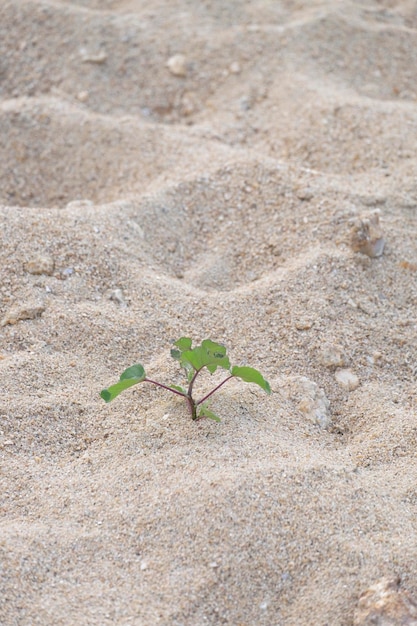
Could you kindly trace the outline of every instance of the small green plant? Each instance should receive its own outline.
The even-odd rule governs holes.
[[[192,348],[192,340],[185,336],[175,342],[170,354],[181,366],[185,370],[188,384],[187,389],[177,385],[166,385],[147,378],[144,367],[139,363],[128,368],[122,373],[118,382],[106,389],[102,390],[100,395],[106,402],[110,402],[126,389],[136,384],[143,382],[151,383],[182,397],[186,400],[193,420],[208,418],[220,422],[220,418],[208,408],[207,401],[216,391],[232,378],[236,378],[248,383],[256,383],[269,394],[271,392],[270,385],[256,369],[246,366],[231,366],[225,347],[208,339],[202,341],[200,346]],[[205,367],[212,375],[219,367],[230,373],[226,378],[207,394],[199,400],[195,400],[193,396],[194,385],[197,377]]]

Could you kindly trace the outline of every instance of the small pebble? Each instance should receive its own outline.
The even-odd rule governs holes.
[[[371,586],[364,592],[360,596],[357,608],[354,613],[354,626],[417,626],[417,604],[407,591],[399,588],[399,578],[382,578]]]
[[[77,99],[81,102],[85,102],[88,100],[89,96],[89,92],[87,91],[79,91],[77,95]]]
[[[110,300],[114,301],[118,304],[123,308],[127,307],[127,305],[123,292],[120,288],[117,288],[110,291],[108,296]]]
[[[229,69],[230,73],[234,74],[238,74],[241,72],[241,68],[239,63],[237,61],[230,63]]]
[[[24,265],[24,269],[29,273],[33,275],[41,275],[43,274],[48,275],[52,275],[54,268],[54,260],[51,256],[47,255],[42,255],[33,258]]]
[[[181,54],[176,54],[168,59],[166,65],[169,70],[174,76],[185,77],[187,73],[187,64],[186,57]]]
[[[90,53],[84,49],[81,49],[81,54],[82,62],[85,63],[97,64],[101,64],[105,63],[108,57],[105,51],[101,49],[97,54]]]
[[[347,363],[347,358],[342,347],[337,344],[330,343],[322,345],[319,359],[321,364],[327,368],[332,369],[341,368],[346,367]]]
[[[383,254],[385,243],[385,239],[380,224],[380,209],[376,210],[358,217],[353,223],[351,234],[351,243],[352,249],[356,252],[360,252],[371,258],[379,257]]]
[[[39,318],[45,310],[45,307],[42,305],[15,305],[6,313],[5,317],[1,320],[0,326],[13,325],[20,321],[24,320],[28,320],[32,319]]]
[[[287,377],[282,384],[283,393],[294,402],[296,403],[298,410],[304,414],[309,420],[323,428],[327,428],[331,425],[332,417],[331,419],[330,403],[323,390],[314,381],[302,376]]]
[[[295,321],[295,326],[297,330],[307,330],[311,328],[314,324],[314,320],[313,320],[309,318],[301,318]]]
[[[307,188],[302,188],[304,189],[298,189],[296,193],[298,199],[302,200],[303,201],[310,201],[313,197],[314,195],[311,189]]]
[[[387,200],[387,196],[380,194],[370,194],[372,195],[363,196],[361,197],[361,201],[364,205],[369,207],[374,206],[380,206],[386,204]]]
[[[359,378],[351,369],[347,368],[348,369],[338,369],[335,374],[335,378],[338,384],[343,388],[349,391],[355,390],[359,385]]]
[[[185,116],[190,116],[195,112],[197,107],[196,102],[196,98],[195,94],[191,92],[187,92],[182,96],[181,101],[181,114]]]

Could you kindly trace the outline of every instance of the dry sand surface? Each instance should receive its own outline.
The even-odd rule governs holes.
[[[417,624],[411,616],[377,622],[356,613],[360,594],[383,577],[401,579],[399,589],[417,598],[417,400],[417,2],[409,0],[0,0],[0,362],[2,397],[0,412],[0,626],[153,626],[346,626],[354,624]],[[109,405],[98,396],[129,365],[142,361],[150,377],[181,385],[181,372],[168,354],[173,340],[185,335],[225,343],[233,363],[256,366],[272,384],[270,397],[256,386],[232,381],[213,396],[212,406],[223,422],[192,421],[181,399],[145,383],[127,391]],[[200,381],[200,394],[213,383],[208,375]]]

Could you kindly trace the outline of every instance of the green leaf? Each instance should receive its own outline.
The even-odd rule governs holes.
[[[184,351],[187,351],[191,349],[192,341],[189,337],[182,337],[174,343],[175,347],[171,348],[171,355],[175,360],[179,361],[181,366],[187,371],[187,376],[189,383],[193,375],[193,368],[191,364],[183,361],[182,356]]]
[[[180,360],[181,356],[181,351],[175,348],[171,348],[170,354],[172,355],[170,356],[176,360]]]
[[[180,360],[183,352],[191,349],[192,344],[192,340],[187,337],[182,337],[174,343],[175,348],[174,346],[171,350],[171,356],[176,360]]]
[[[187,392],[186,391],[183,387],[175,385],[170,385],[170,388],[180,392],[181,393],[185,395],[186,395]]]
[[[118,382],[108,388],[101,391],[100,395],[105,402],[109,402],[118,396],[121,392],[130,387],[145,380],[146,375],[143,366],[139,363],[128,368],[122,373]]]
[[[269,394],[271,393],[270,384],[264,378],[261,373],[257,370],[253,368],[246,366],[234,366],[231,371],[232,376],[239,378],[245,382],[257,384]]]
[[[198,346],[193,349],[182,352],[180,359],[181,365],[187,369],[191,366],[194,370],[198,371],[205,367],[206,367],[212,375],[218,367],[228,370],[230,370],[230,362],[226,354],[226,348],[222,345],[207,339],[202,342],[201,346]]]
[[[141,364],[136,364],[129,367],[121,374],[120,378],[121,382],[123,380],[138,379],[137,382],[143,381],[146,375],[144,368]]]
[[[208,353],[217,358],[221,358],[226,356],[226,347],[221,344],[214,342],[209,339],[207,339],[202,341],[202,346]]]
[[[207,417],[205,418],[211,419],[217,422],[221,422],[220,418],[216,415],[210,410],[208,409],[207,405],[203,404],[200,409],[198,416],[198,418]]]
[[[182,352],[186,350],[190,350],[192,345],[192,339],[187,337],[181,337],[180,339],[176,341],[174,345],[178,347],[180,350]]]

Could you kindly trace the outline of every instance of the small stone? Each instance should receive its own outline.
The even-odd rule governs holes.
[[[387,200],[387,196],[378,194],[373,194],[365,196],[361,196],[360,200],[361,200],[362,204],[369,207],[374,206],[378,206],[386,204]]]
[[[241,72],[241,68],[239,63],[236,61],[235,61],[230,64],[229,69],[230,73],[234,74],[238,74]]]
[[[70,276],[74,273],[74,268],[69,267],[62,269],[62,276],[66,278]]]
[[[182,54],[176,54],[169,58],[166,65],[169,70],[174,76],[185,77],[187,73],[187,62],[186,57]]]
[[[148,566],[147,562],[143,561],[142,561],[140,565],[140,569],[141,571],[145,571],[148,567]]]
[[[186,92],[188,93],[184,93],[181,99],[181,107],[180,105],[181,114],[185,116],[189,116],[196,112],[197,107],[196,102],[196,98],[195,94],[191,92]]]
[[[298,189],[296,193],[298,199],[302,200],[303,201],[309,201],[315,196],[310,188],[304,188],[302,189]]]
[[[87,91],[79,91],[77,95],[77,99],[81,102],[85,102],[88,100],[89,96],[89,92]]]
[[[105,63],[108,57],[106,52],[103,50],[101,50],[97,53],[89,53],[86,49],[81,49],[82,63],[101,64]]]
[[[386,578],[382,578],[371,586],[364,592],[360,596],[357,608],[354,613],[354,626],[417,626],[417,603],[413,600],[408,592],[399,588],[400,579],[396,578],[392,579]]]
[[[295,326],[297,330],[307,330],[311,328],[314,324],[314,320],[313,320],[309,318],[299,318],[299,319],[295,321]]]
[[[330,403],[323,390],[314,382],[306,377],[300,376],[288,377],[282,384],[283,391],[286,396],[296,403],[298,410],[302,412],[309,420],[323,428],[328,428],[331,424],[331,420]]]
[[[342,347],[338,344],[328,343],[329,344],[324,344],[321,348],[319,359],[321,364],[325,367],[331,369],[346,367],[347,363],[347,358]]]
[[[121,307],[126,309],[127,305],[122,289],[118,288],[111,290],[108,295],[109,299],[115,302],[121,306]]]
[[[347,368],[348,369],[338,369],[335,374],[335,378],[338,384],[343,388],[349,391],[355,390],[359,385],[359,378],[351,369]]]
[[[380,209],[376,210],[358,217],[353,223],[351,233],[351,243],[352,249],[356,252],[360,252],[372,258],[382,256],[385,244],[385,239],[380,224]]]
[[[40,317],[45,310],[45,307],[42,305],[14,305],[8,312],[2,320],[0,326],[13,325],[20,321],[25,320],[35,319]]]
[[[42,255],[33,258],[24,265],[24,269],[28,272],[33,275],[41,275],[43,274],[48,275],[52,275],[54,268],[55,263],[53,258],[48,255]]]

